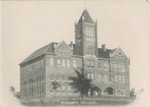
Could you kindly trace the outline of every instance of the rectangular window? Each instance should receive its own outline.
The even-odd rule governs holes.
[[[90,78],[90,74],[88,72],[87,77],[89,80]]]
[[[40,68],[40,61],[38,61],[38,68]]]
[[[65,90],[65,86],[62,86],[62,91],[64,94]]]
[[[42,59],[41,62],[41,66],[44,66],[44,59]]]
[[[62,82],[65,82],[65,78],[66,80],[65,76],[62,76]]]
[[[93,69],[94,65],[94,61],[91,61],[91,66]]]
[[[87,67],[90,67],[90,61],[87,61]]]
[[[125,76],[122,76],[122,82],[125,83]]]
[[[50,58],[50,66],[54,66],[54,59],[52,58]]]
[[[86,31],[85,34],[89,36],[93,36],[94,34],[94,28],[92,27],[86,27]]]
[[[65,67],[66,66],[65,61],[66,60],[62,60],[62,67]]]
[[[119,74],[119,84],[121,81],[121,76]]]
[[[60,59],[57,59],[57,66],[60,67],[61,65],[61,63]]]
[[[68,92],[72,91],[71,90],[71,86],[68,86]]]
[[[91,78],[93,82],[94,79],[94,74],[91,74]]]
[[[114,70],[117,71],[117,64],[114,64]]]
[[[115,82],[118,82],[118,77],[119,76],[115,75]]]
[[[122,65],[118,64],[118,68],[120,72],[122,69],[121,70],[121,66]]]
[[[108,68],[108,63],[104,63],[104,70],[107,70]]]
[[[125,72],[125,65],[122,65],[122,72]]]
[[[71,61],[67,60],[67,67],[70,67],[70,62]]]
[[[73,60],[73,67],[76,68],[76,60]]]

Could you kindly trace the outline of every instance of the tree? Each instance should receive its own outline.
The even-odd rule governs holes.
[[[78,68],[80,69],[74,69],[74,70],[77,75],[77,77],[69,77],[68,79],[72,81],[69,85],[73,87],[71,88],[75,88],[73,89],[77,91],[75,92],[79,92],[82,99],[83,101],[83,97],[88,95],[89,88],[90,90],[92,86],[91,85],[91,80],[87,78],[87,75],[86,77],[87,74],[84,74],[84,72],[83,68]]]
[[[130,96],[133,100],[134,99],[136,98],[135,89],[135,88],[134,88],[130,90]]]
[[[60,86],[60,84],[56,81],[54,81],[51,83],[52,87],[53,90],[57,90]]]
[[[10,86],[10,91],[14,93],[15,93],[15,88],[12,86]]]

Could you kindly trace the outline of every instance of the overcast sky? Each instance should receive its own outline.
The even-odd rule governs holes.
[[[1,74],[2,78],[2,84],[3,88],[2,93],[6,93],[10,85],[13,85],[18,92],[20,89],[20,78],[19,63],[25,59],[29,55],[34,51],[51,42],[59,42],[63,40],[67,42],[74,41],[74,37],[75,33],[74,28],[74,23],[78,21],[85,7],[86,7],[93,20],[98,20],[98,45],[100,48],[102,44],[106,44],[106,47],[111,49],[119,47],[123,50],[125,54],[129,57],[131,62],[130,67],[131,88],[135,88],[138,90],[144,87],[144,92],[150,94],[150,89],[148,85],[150,81],[149,76],[150,78],[150,61],[147,59],[150,59],[150,4],[145,0],[110,0],[92,1],[87,1],[19,1],[10,1],[1,3],[2,9],[2,44],[2,70]]]

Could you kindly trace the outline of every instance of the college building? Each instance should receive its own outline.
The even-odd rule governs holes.
[[[86,73],[88,78],[92,80],[93,87],[89,90],[88,95],[90,97],[101,97],[105,96],[118,97],[130,97],[130,77],[129,72],[130,60],[124,53],[120,48],[111,49],[107,49],[106,45],[104,44],[100,47],[98,47],[97,23],[98,22],[93,21],[87,10],[84,10],[79,20],[75,25],[75,43],[71,42],[69,44],[64,41],[58,42],[53,42],[33,52],[33,53],[20,63],[20,90],[22,99],[35,99],[59,97],[77,97],[80,95],[68,84],[71,82],[68,77],[76,76],[74,69],[79,68],[83,68],[85,73]],[[60,84],[57,89],[53,89],[52,83],[55,81]]]

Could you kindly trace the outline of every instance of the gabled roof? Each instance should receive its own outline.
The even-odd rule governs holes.
[[[19,64],[22,64],[31,60],[46,53],[49,52],[50,53],[54,53],[53,44],[55,43],[53,42],[35,51],[24,60]]]
[[[87,10],[84,10],[78,22],[78,23],[82,22],[83,17],[84,19],[85,22],[94,23],[94,22],[89,14]]]
[[[63,41],[59,43],[53,42],[45,46],[44,46],[41,48],[35,51],[24,60],[20,63],[20,65],[34,59],[42,55],[47,53],[51,53],[54,54],[55,53],[54,49],[54,45],[58,46],[59,45],[64,42],[70,49],[71,47],[71,45],[65,43],[67,42]]]

